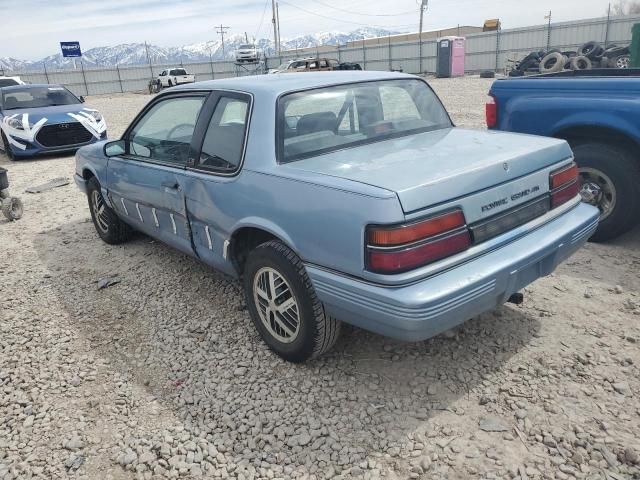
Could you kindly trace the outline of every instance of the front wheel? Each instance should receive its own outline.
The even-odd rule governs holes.
[[[599,208],[600,212],[600,223],[596,232],[591,240],[599,242],[613,239],[631,229],[638,221],[638,211],[640,207],[640,168],[635,160],[626,149],[603,143],[593,143],[587,142],[573,146],[573,151],[578,165],[581,185],[582,200]]]
[[[335,343],[339,335],[341,322],[325,314],[322,304],[317,297],[301,260],[293,251],[279,241],[273,240],[260,245],[250,252],[247,258],[244,271],[244,286],[247,305],[254,325],[269,348],[285,360],[296,363],[300,363],[318,356],[330,349]]]
[[[107,204],[102,194],[100,185],[95,177],[89,180],[87,186],[88,201],[91,215],[96,231],[102,240],[109,244],[115,245],[126,242],[132,235],[132,231],[131,227],[118,218],[116,214]]]

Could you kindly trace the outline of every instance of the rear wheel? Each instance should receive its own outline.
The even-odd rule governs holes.
[[[92,219],[97,232],[101,239],[109,244],[118,244],[123,243],[130,239],[133,233],[131,227],[118,218],[116,214],[107,204],[102,194],[100,185],[95,177],[89,180],[87,185],[88,201]]]
[[[260,245],[250,252],[245,263],[244,276],[244,285],[246,301],[253,323],[267,345],[282,358],[288,361],[298,363],[317,357],[331,348],[339,336],[341,323],[324,312],[323,306],[317,297],[301,260],[293,251],[279,241],[273,240]]]
[[[634,159],[627,150],[604,143],[596,143],[587,142],[573,145],[574,156],[579,168],[581,187],[581,194],[584,201],[599,208],[600,212],[600,223],[596,232],[592,237],[592,241],[606,241],[614,238],[628,231],[638,222],[640,205],[640,169]]]

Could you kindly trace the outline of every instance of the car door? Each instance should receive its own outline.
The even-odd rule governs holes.
[[[136,228],[187,253],[193,253],[190,230],[187,220],[184,192],[185,184],[185,168],[188,161],[194,158],[194,134],[197,122],[207,97],[206,93],[189,92],[162,96],[145,108],[124,135],[125,154],[109,158],[107,169],[107,189],[113,206],[119,215]]]
[[[195,252],[201,260],[227,273],[232,273],[232,266],[227,260],[226,250],[230,232],[239,214],[238,209],[245,205],[251,195],[251,191],[243,191],[239,181],[248,129],[251,107],[251,95],[235,92],[216,92],[209,99],[202,116],[208,120],[198,125],[197,137],[202,133],[202,142],[198,149],[199,153],[193,166],[187,167],[187,185],[185,189],[187,207]]]

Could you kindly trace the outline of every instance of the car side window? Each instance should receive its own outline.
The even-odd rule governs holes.
[[[186,164],[197,119],[205,99],[204,95],[191,97],[175,97],[160,101],[151,107],[133,128],[128,138],[128,154],[154,161],[179,165]]]
[[[198,167],[222,173],[231,173],[237,170],[241,162],[248,119],[249,97],[223,96],[218,101],[204,139]]]

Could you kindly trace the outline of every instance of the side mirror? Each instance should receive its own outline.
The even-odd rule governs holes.
[[[123,140],[117,140],[115,141],[109,142],[104,145],[104,155],[109,158],[125,154],[126,150],[125,141]]]
[[[79,98],[81,103],[85,103],[85,99],[84,96],[80,96]]]

